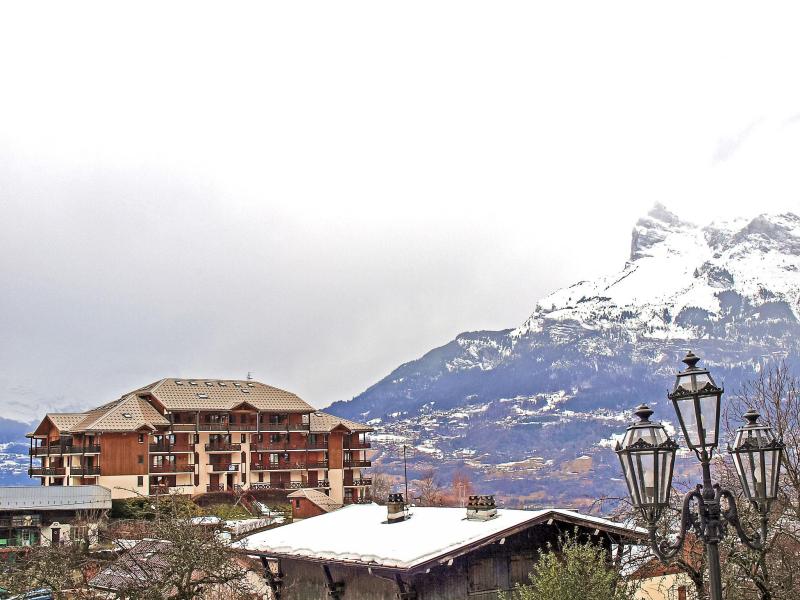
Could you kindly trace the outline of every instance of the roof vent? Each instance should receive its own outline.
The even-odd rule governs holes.
[[[244,393],[250,393],[250,390],[242,388],[241,391]]]
[[[237,382],[233,382],[233,385],[236,387],[241,387],[241,383]]]
[[[193,386],[196,386],[197,384],[197,382],[195,381],[189,381],[189,384]]]
[[[183,381],[181,380],[176,380],[175,383],[177,385],[183,385]]]
[[[493,495],[474,495],[469,497],[467,508],[467,519],[472,520],[487,520],[493,518],[497,515],[497,510],[495,500]]]
[[[206,381],[205,384],[209,387],[213,387],[214,383],[210,381]]]
[[[221,387],[226,387],[227,385],[227,383],[223,381],[218,381],[217,384]]]
[[[402,493],[392,493],[394,494],[389,494],[387,503],[388,519],[389,524],[400,522],[406,520],[408,517],[408,513]]]
[[[203,399],[207,399],[209,398],[208,394],[204,393],[198,393],[197,396],[198,398]]]
[[[249,383],[248,381],[247,386],[253,388],[251,387],[255,387],[255,384],[250,382]]]
[[[132,414],[127,412],[123,413],[122,412],[122,416],[127,419],[131,419],[132,418]]]

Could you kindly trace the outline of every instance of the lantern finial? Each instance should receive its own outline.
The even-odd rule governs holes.
[[[757,425],[758,419],[760,418],[760,414],[753,409],[751,409],[742,416],[748,422],[748,426],[753,426]]]
[[[639,418],[639,423],[647,423],[654,412],[653,410],[649,408],[646,404],[641,404],[635,409],[634,415]]]
[[[700,361],[700,357],[697,356],[690,350],[682,361],[686,364],[688,369],[696,369],[696,364]]]

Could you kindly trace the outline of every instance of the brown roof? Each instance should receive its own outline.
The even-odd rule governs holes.
[[[72,431],[72,429],[86,417],[86,413],[47,413],[46,416],[60,432],[64,433]]]
[[[325,512],[329,512],[341,508],[343,505],[334,501],[331,497],[318,490],[304,488],[288,494],[287,498],[306,498]]]
[[[162,415],[147,401],[132,393],[112,403],[107,404],[100,408],[89,411],[83,420],[74,427],[73,431],[135,431],[142,428],[155,429],[159,426],[167,426],[171,423]]]
[[[244,403],[248,404],[258,410],[309,413],[315,409],[293,393],[254,381],[203,379],[178,379],[170,378],[161,380],[148,391],[168,410],[230,410]]]
[[[353,432],[369,432],[374,430],[372,427],[326,413],[322,412],[316,412],[311,414],[310,419],[310,431],[316,433],[325,432],[329,432],[335,429],[336,427],[341,426]]]
[[[168,567],[168,562],[165,555],[171,548],[170,542],[150,539],[145,539],[140,541],[132,548],[113,563],[103,569],[87,583],[90,587],[114,591],[123,589],[132,590],[145,587],[152,579],[159,579],[166,571]]]

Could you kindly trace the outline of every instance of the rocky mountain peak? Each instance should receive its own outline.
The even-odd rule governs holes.
[[[648,255],[652,247],[662,242],[672,233],[677,231],[696,228],[693,224],[683,221],[676,215],[670,211],[662,203],[656,203],[650,210],[645,217],[639,219],[633,229],[632,234],[630,260],[633,261]]]

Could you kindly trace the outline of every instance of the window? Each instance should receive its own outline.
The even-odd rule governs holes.
[[[300,498],[296,498],[295,501],[295,507],[298,509],[300,509]]]
[[[245,433],[241,434],[241,443],[245,443],[247,442],[247,438]]]
[[[140,464],[144,464],[144,456],[140,454],[137,458],[137,463]]]
[[[144,477],[140,475],[141,476],[137,476],[137,487],[143,487],[144,483]]]
[[[138,443],[143,444],[144,442],[144,435],[143,433],[139,433],[138,436]]]
[[[278,465],[279,459],[279,455],[276,453],[270,453],[269,455],[269,459],[270,465],[274,466]]]
[[[73,525],[70,530],[70,537],[73,542],[77,542],[87,540],[89,539],[89,531],[88,526],[84,525],[77,526]]]

